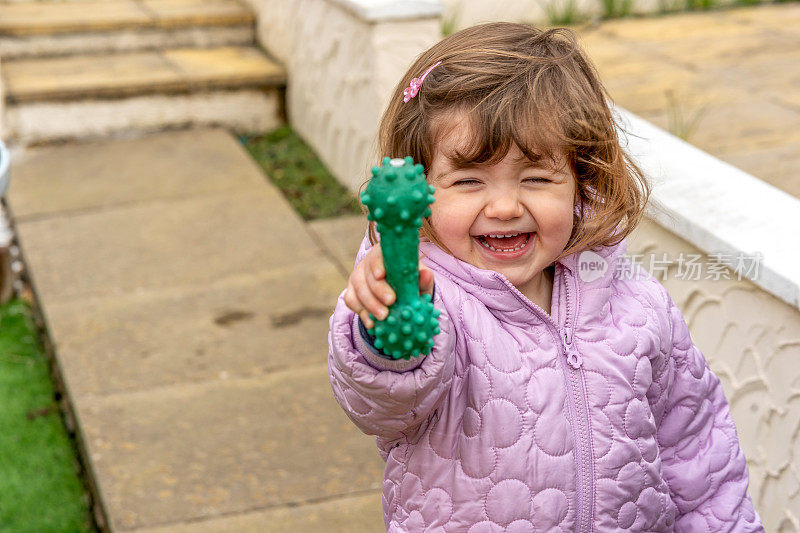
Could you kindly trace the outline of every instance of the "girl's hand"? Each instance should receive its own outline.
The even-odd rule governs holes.
[[[349,279],[344,301],[349,308],[359,315],[365,326],[369,329],[375,326],[369,316],[370,313],[380,320],[385,319],[388,314],[388,307],[395,302],[396,295],[385,278],[386,274],[380,244],[376,243],[373,247],[355,268]],[[420,273],[420,293],[432,294],[434,283],[434,273],[419,261]]]

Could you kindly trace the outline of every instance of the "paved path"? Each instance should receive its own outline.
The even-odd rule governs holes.
[[[332,398],[326,372],[327,320],[337,295],[344,286],[343,266],[317,244],[317,235],[303,223],[230,135],[219,130],[159,134],[143,139],[46,148],[32,151],[15,165],[9,201],[24,255],[45,315],[109,523],[118,531],[381,531],[380,488],[382,465],[372,439],[358,432]]]
[[[800,25],[800,2],[783,4],[607,22],[579,31],[611,95],[618,104],[668,131],[678,132],[680,120],[671,122],[670,115],[680,114],[689,119],[701,112],[696,132],[687,139],[695,146],[758,177],[795,196],[800,196]]]

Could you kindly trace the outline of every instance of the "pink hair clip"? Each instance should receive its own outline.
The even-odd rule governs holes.
[[[435,64],[426,70],[424,74],[419,78],[413,78],[410,83],[410,86],[404,90],[404,103],[406,103],[411,99],[415,97],[418,93],[424,80],[431,71],[442,62],[440,61]]]

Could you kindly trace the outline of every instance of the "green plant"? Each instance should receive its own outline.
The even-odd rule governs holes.
[[[0,425],[3,429],[0,435],[0,531],[57,531],[88,532],[93,530],[85,493],[79,476],[75,448],[64,426],[51,379],[47,357],[39,341],[29,306],[24,301],[16,299],[0,307]]]
[[[706,104],[692,111],[685,109],[675,96],[672,90],[665,91],[667,102],[668,124],[668,131],[683,140],[688,142],[697,129],[700,121],[707,109]]]
[[[240,141],[259,165],[267,176],[281,191],[295,210],[306,220],[311,220],[345,215],[362,213],[356,198],[332,176],[310,147],[288,126],[283,126],[264,135],[240,136]]]
[[[452,34],[456,31],[458,16],[459,9],[457,6],[455,9],[448,13],[443,16],[441,20],[441,34],[442,38],[446,37]]]
[[[717,7],[718,4],[718,0],[685,0],[685,10],[708,10]]]
[[[685,0],[659,0],[659,12],[663,14],[668,13],[673,13],[681,11],[685,9]]]
[[[608,19],[610,18],[625,17],[632,13],[633,0],[602,0],[603,10],[602,17]]]
[[[579,12],[576,0],[549,0],[542,4],[548,21],[552,25],[570,25],[575,24],[587,18]]]

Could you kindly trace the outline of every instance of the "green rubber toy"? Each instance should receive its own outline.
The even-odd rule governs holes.
[[[434,309],[430,295],[419,293],[419,229],[422,225],[422,217],[431,216],[430,204],[434,201],[434,187],[427,184],[423,166],[415,163],[411,157],[393,159],[384,157],[381,166],[372,168],[372,177],[367,188],[361,195],[361,201],[369,210],[368,220],[377,221],[377,230],[381,236],[381,244],[387,281],[396,293],[396,300],[390,307],[386,319],[379,321],[370,315],[376,326],[368,330],[375,338],[375,347],[395,359],[409,359],[414,356],[427,355],[434,344],[433,337],[439,333],[438,318],[441,311]]]

